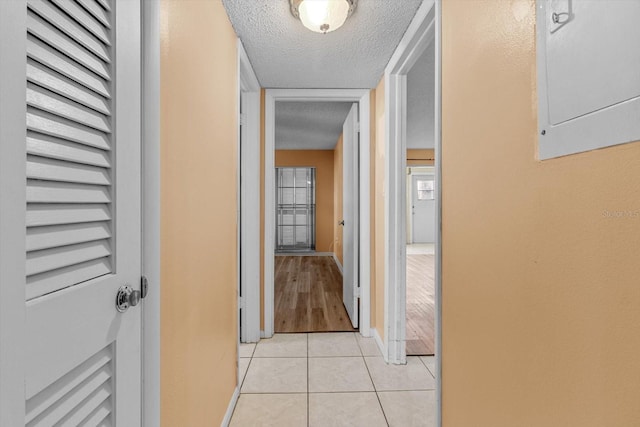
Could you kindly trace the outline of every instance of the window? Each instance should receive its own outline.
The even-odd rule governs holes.
[[[315,251],[315,215],[316,211],[315,198],[315,168],[292,168],[276,168],[276,183],[277,187],[276,204],[276,252],[291,251]]]
[[[434,193],[434,180],[418,180],[417,182],[418,200],[435,200]]]

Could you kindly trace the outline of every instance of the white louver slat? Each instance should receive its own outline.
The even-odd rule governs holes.
[[[75,123],[107,133],[111,132],[103,113],[98,113],[77,103],[69,103],[71,96],[63,97],[52,92],[51,91],[29,83],[27,87],[27,105],[63,118]]]
[[[109,206],[105,204],[57,204],[53,205],[45,204],[31,204],[27,211],[26,223],[28,227],[34,227],[48,225],[81,223],[85,222],[110,221],[111,217]]]
[[[29,427],[40,427],[58,425],[96,425],[109,419],[113,405],[111,397],[113,386],[113,347],[109,346],[96,354],[30,399],[26,403],[26,415],[25,424]]]
[[[77,22],[83,26],[108,46],[111,46],[109,37],[108,28],[104,27],[102,23],[95,18],[86,10],[72,0],[53,0],[54,3],[69,15]]]
[[[104,0],[78,0],[78,2],[107,28],[110,28],[110,20],[108,19],[107,12],[111,11],[108,1]]]
[[[110,78],[109,68],[107,64],[87,50],[82,46],[78,45],[72,38],[61,32],[47,21],[45,17],[41,17],[35,13],[29,13],[27,21],[28,29],[29,33],[34,35],[47,43],[67,56],[93,72],[106,79]]]
[[[37,58],[40,63],[59,73],[63,76],[78,83],[83,87],[91,90],[99,94],[108,99],[110,98],[110,90],[105,80],[97,76],[73,62],[64,57],[60,52],[51,49],[44,43],[35,37],[28,36],[27,41],[27,53],[29,58]]]
[[[28,0],[27,33],[27,212],[27,280],[26,299],[30,300],[112,272],[113,235],[112,212],[112,64],[112,36],[109,4],[88,0]],[[87,383],[92,395],[83,396],[86,401],[82,410],[69,410],[70,402],[58,408],[64,419],[73,424],[88,418],[93,426],[102,422],[104,395],[108,395],[108,387]],[[82,393],[74,393],[74,399],[79,399]],[[76,408],[79,403],[74,401],[72,407]]]
[[[103,97],[93,93],[80,85],[62,76],[50,73],[41,65],[33,61],[29,60],[27,64],[27,74],[29,81],[54,92],[67,97],[74,101],[107,115],[110,114],[106,100]]]
[[[110,58],[108,52],[108,47],[103,40],[98,40],[92,32],[86,30],[82,21],[78,21],[70,17],[63,11],[46,0],[28,0],[29,7],[40,15],[45,16],[48,22],[64,34],[71,38],[87,50],[106,62],[110,62]]]
[[[82,146],[46,135],[32,133],[27,136],[27,153],[52,159],[64,160],[75,163],[95,166],[108,167],[110,163],[109,152],[107,151]]]

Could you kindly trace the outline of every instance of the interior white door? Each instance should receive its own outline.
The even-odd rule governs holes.
[[[412,175],[412,243],[431,243],[435,242],[435,184],[434,175]]]
[[[358,295],[358,243],[358,165],[359,142],[358,121],[358,106],[354,103],[343,125],[343,259],[343,302],[354,327],[358,327],[359,314]]]
[[[23,292],[21,301],[3,301],[3,304],[21,304],[25,307],[25,321],[14,326],[24,331],[22,367],[25,405],[24,424],[30,426],[76,425],[109,426],[135,426],[141,424],[141,309],[139,305],[120,313],[116,308],[116,295],[120,287],[127,284],[139,291],[141,272],[141,201],[140,0],[28,0],[12,10],[20,31],[0,35],[17,40],[17,56],[26,67],[26,75],[2,75],[26,87],[26,120],[19,124],[26,134],[25,152],[14,160],[22,164],[17,172],[25,177],[20,185],[26,192],[26,206],[21,206],[26,226],[21,235],[25,238]],[[1,241],[2,252],[9,251],[12,242]],[[12,201],[3,199],[3,209]]]

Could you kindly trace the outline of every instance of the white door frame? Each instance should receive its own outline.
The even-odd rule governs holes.
[[[259,195],[260,181],[260,105],[261,87],[241,41],[237,40],[238,57],[238,95],[241,100],[243,111],[240,115],[240,101],[238,105],[238,121],[239,125],[238,142],[238,180],[240,190],[238,200],[238,257],[239,263],[238,278],[242,296],[237,303],[241,314],[239,335],[244,343],[259,342],[260,336],[260,200]],[[242,143],[243,150],[239,150]]]
[[[389,363],[400,364],[406,363],[406,166],[407,76],[408,72],[435,37],[435,15],[434,0],[426,0],[420,7],[391,58],[385,70],[385,158],[386,162],[385,185],[389,195],[385,200],[386,255],[385,264],[385,327],[384,342],[386,351],[385,358]]]
[[[387,242],[385,266],[385,346],[387,350],[385,357],[391,363],[406,363],[406,204],[403,200],[406,196],[406,98],[406,75],[430,43],[435,43],[435,159],[436,205],[435,280],[435,337],[437,425],[441,425],[441,262],[442,255],[441,226],[442,195],[441,190],[441,8],[441,0],[426,0],[420,7],[385,70],[385,114],[386,136],[385,140],[386,164],[385,185],[388,190],[388,197],[385,202]]]
[[[160,425],[160,263],[160,187],[161,183],[160,160],[160,1],[142,1],[142,41],[141,45],[142,55],[142,228],[142,274],[148,279],[149,291],[141,306],[143,311],[142,326],[142,426],[149,427]]]
[[[407,166],[406,170],[407,169],[417,168],[424,169],[430,169],[430,172],[420,172],[408,174],[406,176],[407,199],[406,204],[406,216],[407,226],[406,233],[407,239],[406,243],[411,244],[413,243],[413,215],[410,215],[411,207],[413,203],[413,189],[412,182],[413,176],[426,176],[433,175],[435,180],[435,166],[427,165],[429,166]]]
[[[264,181],[265,197],[264,216],[265,220],[264,235],[264,329],[261,333],[263,337],[271,337],[274,333],[274,276],[275,222],[275,111],[276,102],[306,101],[353,102],[359,104],[360,141],[359,196],[360,226],[359,243],[360,317],[360,333],[364,336],[370,336],[370,228],[370,177],[369,173],[370,131],[370,89],[267,89],[265,96],[265,160]]]
[[[25,263],[26,195],[25,189],[26,175],[26,97],[26,78],[20,79],[0,78],[0,192],[2,199],[0,203],[0,243],[0,261],[0,378],[0,425],[12,426],[25,425],[25,369],[24,358],[26,324],[25,317],[26,310],[25,303],[26,269]],[[25,34],[27,11],[24,2],[12,1],[0,1],[0,76],[26,76],[26,39]]]
[[[442,208],[441,155],[441,0],[424,0],[385,69],[385,143],[386,163],[385,184],[388,194],[385,204],[386,251],[385,266],[385,347],[387,351],[385,358],[388,362],[397,364],[406,363],[406,204],[403,200],[406,196],[406,74],[431,42],[435,43],[435,163],[436,197],[435,290],[436,417],[438,427],[442,424],[441,398],[442,392],[441,357],[442,352],[441,313]]]

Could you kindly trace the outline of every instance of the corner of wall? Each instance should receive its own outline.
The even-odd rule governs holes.
[[[216,425],[222,421],[237,385],[237,215],[237,38],[221,2],[205,2],[162,0],[160,5],[162,18],[161,45],[161,360],[161,419],[164,426],[189,425]],[[225,182],[224,186],[211,187],[210,182]],[[208,46],[207,55],[202,55],[202,44]]]

